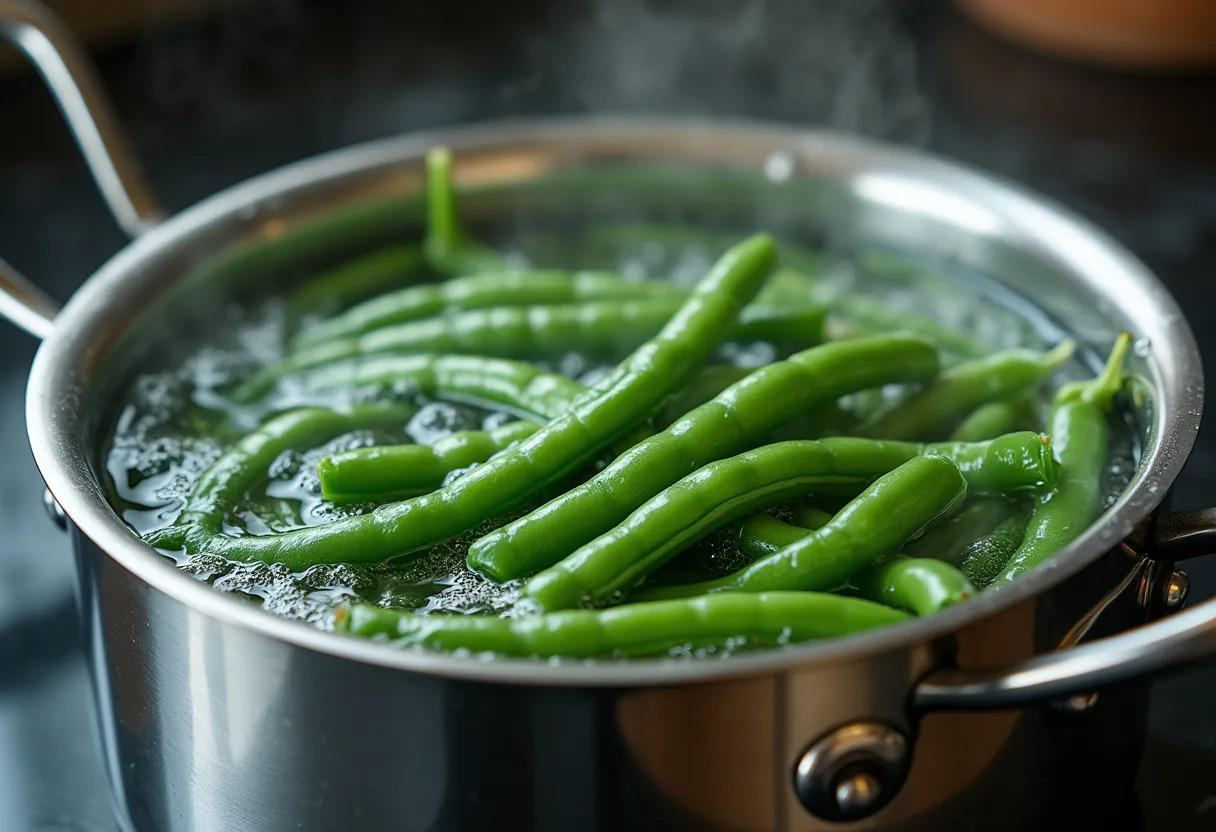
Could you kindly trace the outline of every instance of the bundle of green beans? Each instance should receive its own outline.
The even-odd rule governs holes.
[[[1021,349],[986,352],[971,338],[917,319],[908,331],[870,331],[823,343],[825,308],[812,302],[809,279],[787,271],[771,283],[778,245],[763,233],[730,246],[694,288],[600,272],[508,268],[494,251],[472,240],[459,221],[449,153],[440,147],[428,156],[427,233],[419,245],[396,245],[321,276],[303,291],[299,308],[345,307],[338,314],[293,333],[286,357],[231,391],[234,401],[251,406],[274,395],[288,376],[307,391],[403,383],[429,396],[470,399],[507,409],[524,418],[488,429],[455,432],[432,444],[376,446],[331,453],[317,467],[325,500],[376,502],[376,510],[273,534],[241,534],[231,529],[230,513],[282,452],[305,449],[357,427],[404,423],[417,408],[400,404],[293,408],[273,416],[230,448],[195,482],[176,521],[148,538],[163,549],[285,564],[291,569],[402,558],[516,513],[470,543],[467,567],[494,582],[521,581],[523,596],[510,616],[427,614],[357,603],[339,608],[335,628],[425,647],[522,656],[640,656],[691,648],[776,644],[844,635],[928,614],[1022,575],[1079,536],[1100,511],[1109,417],[1131,337],[1121,335],[1101,376],[1059,388],[1043,435],[1032,430],[1038,389],[1073,353],[1071,341],[1044,353]],[[522,361],[569,351],[628,354],[590,387]],[[690,584],[650,579],[723,536],[737,556],[733,569]],[[778,359],[755,369],[714,361],[723,340],[764,341],[779,349]],[[870,298],[831,293],[831,305],[884,328],[898,317]],[[906,391],[851,425],[840,400],[895,385]],[[392,278],[428,270],[438,281],[403,286]]]

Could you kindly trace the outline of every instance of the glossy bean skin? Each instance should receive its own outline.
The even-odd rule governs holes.
[[[639,601],[684,597],[721,592],[762,592],[778,590],[829,590],[841,587],[854,575],[901,547],[905,541],[962,499],[966,493],[966,481],[954,462],[939,456],[923,456],[912,459],[877,480],[843,509],[826,526],[733,574],[716,580],[683,586],[643,588],[633,596]]]
[[[709,464],[655,495],[618,525],[529,580],[526,594],[543,609],[550,610],[586,605],[598,606],[619,596],[709,531],[754,511],[814,492],[857,491],[921,454],[942,447],[848,438],[779,442]],[[961,466],[951,461],[950,470],[967,469],[977,481],[988,483],[1000,478],[990,473],[980,476],[973,459],[991,459],[1002,465],[1003,455],[992,455],[974,446],[953,445]],[[1006,472],[1019,477],[1026,468],[1015,463]],[[1040,445],[1036,435],[1027,433],[1033,446]],[[1030,477],[1038,483],[1041,472]]]
[[[297,318],[304,314],[318,312],[331,314],[356,302],[400,286],[423,269],[426,262],[418,245],[398,244],[377,249],[336,267],[314,278],[295,293],[291,299],[293,318]]]
[[[957,441],[980,441],[1021,429],[1034,424],[1033,415],[1034,396],[1023,395],[986,403],[981,405],[971,412],[951,433],[950,439]]]
[[[1054,488],[1044,494],[1033,509],[1024,540],[1012,556],[1003,573],[992,582],[994,586],[1009,582],[1029,571],[1078,537],[1097,517],[1101,510],[1102,494],[1102,476],[1106,466],[1108,447],[1108,418],[1116,394],[1122,389],[1124,381],[1123,367],[1132,339],[1128,333],[1119,335],[1103,372],[1093,380],[1067,384],[1060,388],[1053,400],[1049,427],[1056,439],[1055,451],[1061,466],[1061,476]]]
[[[960,569],[945,562],[932,558],[912,558],[893,556],[865,569],[850,579],[860,597],[910,612],[918,616],[931,615],[974,596],[976,589]]]
[[[685,414],[715,397],[727,388],[741,380],[751,373],[754,369],[725,364],[716,364],[704,368],[682,389],[668,399],[655,417],[656,424],[660,427],[667,427]]]
[[[921,536],[909,541],[902,549],[902,554],[915,558],[929,557],[948,562],[956,566],[960,565],[965,552],[974,541],[988,534],[1015,511],[1014,505],[1009,501],[998,496],[988,496],[970,500],[960,510],[931,527]]]
[[[540,425],[525,421],[517,421],[489,430],[456,432],[431,444],[408,444],[360,448],[338,453],[321,460],[318,466],[323,498],[337,503],[402,499],[427,493],[441,487],[452,473],[485,461],[496,453],[528,438],[540,429]]]
[[[426,170],[427,228],[422,249],[429,265],[438,273],[448,275],[466,274],[501,268],[504,261],[496,252],[469,239],[459,218],[455,189],[453,181],[451,152],[445,147],[434,147],[426,155]]]
[[[754,594],[731,594],[640,604],[628,604],[605,610],[573,610],[511,619],[482,615],[418,615],[359,604],[339,612],[335,629],[366,637],[381,636],[405,644],[440,650],[461,650],[510,656],[586,658],[663,655],[677,649],[722,647],[739,639],[760,647],[847,635],[908,620],[907,613],[867,601],[822,593],[796,592],[774,592]]]
[[[975,595],[975,588],[959,568],[931,557],[908,557],[897,555],[878,562],[849,579],[860,597],[919,615],[930,615]],[[739,538],[739,548],[752,557],[766,557],[799,541],[813,531],[764,515],[755,515],[743,524]]]
[[[878,438],[898,438],[908,440],[930,440],[949,435],[961,420],[981,404],[1020,393],[1044,380],[1070,357],[1074,348],[1072,342],[1066,342],[1047,353],[1018,349],[1008,350],[956,365],[945,370],[921,391],[901,401],[894,402],[872,418],[861,430],[861,434]]]
[[[683,300],[679,296],[638,300],[602,301],[565,305],[495,307],[397,324],[358,335],[321,341],[290,354],[284,361],[261,372],[265,380],[250,382],[255,387],[270,387],[275,378],[330,363],[382,354],[428,353],[499,355],[518,358],[551,356],[573,350],[594,355],[619,354],[634,349],[656,334],[680,307]],[[823,310],[813,307],[773,309],[750,307],[726,334],[727,340],[760,341],[805,346],[820,339]]]
[[[852,577],[850,581],[860,597],[911,612],[919,616],[929,615],[974,595],[976,589],[960,569],[935,558],[913,558],[897,555],[883,560]],[[799,527],[765,515],[755,515],[743,524],[739,539],[740,548],[748,555],[756,558],[765,557],[800,541],[814,530]]]
[[[708,463],[754,447],[767,433],[820,404],[831,402],[852,391],[893,382],[923,380],[937,373],[937,351],[925,341],[903,334],[825,344],[761,368],[670,425],[666,430],[638,443],[593,478],[520,519],[477,540],[469,550],[468,566],[498,582],[533,574],[552,565],[617,524],[652,496]]]
[[[796,502],[789,507],[791,520],[794,525],[811,530],[817,530],[830,522],[834,514],[816,506],[803,502]]]
[[[788,523],[766,514],[753,514],[740,524],[736,537],[736,541],[741,551],[754,560],[773,554],[781,549],[798,541],[815,529]],[[825,523],[814,528],[821,528]]]
[[[731,323],[759,290],[772,268],[776,252],[771,237],[757,234],[732,248],[712,268],[661,332],[575,401],[566,413],[548,422],[541,430],[437,491],[407,500],[383,505],[372,512],[282,534],[238,537],[214,534],[196,542],[209,552],[233,559],[281,562],[294,569],[304,569],[317,563],[376,562],[413,551],[460,534],[488,518],[510,511],[544,488],[590,461],[603,449],[645,420],[671,391],[686,382],[711,353]]]
[[[987,588],[1004,570],[1011,557],[1025,538],[1029,514],[1024,509],[1004,519],[990,532],[976,539],[961,553],[960,571],[979,589]]]
[[[406,385],[428,395],[467,398],[499,405],[520,413],[546,419],[563,414],[576,397],[587,391],[581,384],[559,374],[546,372],[526,363],[484,356],[457,356],[429,354],[375,356],[326,365],[302,375],[298,380],[302,388],[313,392],[342,388]],[[253,401],[265,395],[263,383],[247,383],[232,394],[235,401]]]
[[[387,424],[405,424],[417,409],[413,407],[396,405],[367,405],[344,411],[311,407],[295,409],[275,416],[245,436],[212,463],[194,484],[174,525],[155,534],[150,542],[162,548],[177,548],[192,540],[219,533],[223,526],[225,515],[267,471],[271,463],[284,451],[305,448],[352,430]],[[187,546],[191,553],[198,550]]]
[[[597,272],[573,272],[557,270],[499,270],[453,278],[445,282],[411,285],[367,300],[301,333],[294,342],[297,347],[331,339],[360,335],[386,326],[469,310],[490,307],[535,306],[550,304],[576,304],[590,301],[621,300],[644,298],[682,298],[688,290],[663,281],[629,281],[615,275]]]

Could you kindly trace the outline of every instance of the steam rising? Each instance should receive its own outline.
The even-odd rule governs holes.
[[[744,2],[657,2],[645,0],[600,0],[590,15],[531,43],[531,57],[542,66],[542,85],[566,90],[576,108],[591,111],[661,111],[724,116],[747,116],[829,125],[844,130],[921,144],[929,138],[929,105],[919,82],[915,46],[886,0],[748,0]]]

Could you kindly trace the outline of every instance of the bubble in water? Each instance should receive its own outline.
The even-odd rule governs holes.
[[[270,479],[275,480],[291,479],[299,473],[302,461],[300,453],[294,450],[287,450],[280,453],[271,463],[268,469],[268,475]]]
[[[1132,353],[1141,358],[1148,358],[1151,352],[1151,339],[1144,337],[1140,337],[1135,339],[1132,345]]]
[[[415,441],[422,444],[431,444],[455,432],[473,429],[478,426],[480,420],[473,415],[470,408],[443,401],[436,401],[424,405],[407,424],[406,433]]]
[[[778,151],[771,154],[764,160],[764,174],[771,182],[782,183],[788,181],[793,175],[795,168],[795,163],[791,154],[784,151]]]

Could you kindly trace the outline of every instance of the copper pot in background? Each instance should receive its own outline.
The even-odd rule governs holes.
[[[971,16],[986,26],[1023,45],[1064,58],[1126,69],[1178,70],[1216,66],[1216,3],[1211,0],[959,0],[959,5]]]

